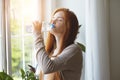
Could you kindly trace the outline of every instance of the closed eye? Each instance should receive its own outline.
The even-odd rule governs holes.
[[[58,16],[57,21],[63,21],[65,20],[61,17],[59,17]]]

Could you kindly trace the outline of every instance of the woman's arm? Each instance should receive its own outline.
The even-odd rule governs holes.
[[[39,23],[34,23],[35,28],[34,31],[35,44],[36,54],[37,52],[36,56],[38,63],[39,67],[40,65],[42,69],[45,74],[53,72],[60,70],[68,69],[67,68],[68,62],[75,54],[80,53],[78,54],[82,53],[80,48],[76,45],[75,44],[71,45],[64,49],[60,55],[57,56],[59,57],[57,57],[53,60],[51,60],[47,54],[47,52],[46,52],[44,43],[42,35],[40,31],[41,30],[41,27]],[[39,26],[40,28],[38,28]]]
[[[64,49],[60,55],[53,60],[50,59],[46,52],[42,37],[42,35],[40,34],[36,37],[35,42],[35,48],[37,53],[36,57],[38,62],[38,65],[41,66],[42,69],[45,74],[58,71],[61,70],[62,70],[66,69],[68,64],[66,63],[77,53],[81,53],[81,49],[79,49],[79,47],[75,45],[75,44],[68,47]]]

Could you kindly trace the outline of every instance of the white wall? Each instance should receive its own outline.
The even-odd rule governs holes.
[[[110,61],[111,69],[110,67],[111,71],[111,80],[120,80],[120,0],[110,0]]]

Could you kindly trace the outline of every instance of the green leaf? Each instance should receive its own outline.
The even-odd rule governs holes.
[[[0,72],[0,80],[13,80],[13,78],[3,71],[4,72]]]
[[[86,50],[85,46],[82,44],[78,42],[76,43],[79,45],[83,52],[87,51]]]
[[[20,71],[21,71],[21,76],[23,80],[25,77],[25,72],[22,68]]]

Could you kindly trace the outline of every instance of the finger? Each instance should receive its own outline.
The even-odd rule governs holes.
[[[37,21],[33,22],[33,26],[35,27],[36,26],[36,22]]]

